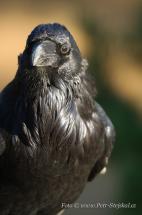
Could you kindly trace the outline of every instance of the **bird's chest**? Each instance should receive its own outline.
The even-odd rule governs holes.
[[[67,91],[60,91],[62,90],[51,88],[53,89],[47,90],[47,89],[40,93],[36,99],[30,104],[26,105],[22,120],[20,119],[22,123],[21,129],[19,134],[20,144],[20,150],[15,152],[16,158],[12,160],[18,160],[15,165],[19,168],[17,172],[24,175],[20,178],[25,178],[27,174],[33,175],[35,181],[38,180],[42,181],[47,180],[53,177],[56,179],[59,177],[63,177],[70,174],[72,172],[77,175],[81,166],[83,170],[87,165],[89,166],[93,160],[96,148],[94,142],[97,142],[95,131],[97,129],[96,125],[91,118],[88,122],[82,119],[79,113],[74,99],[71,94],[67,94]],[[20,170],[21,170],[25,169],[22,174]]]
[[[31,196],[34,192],[34,199],[37,199],[38,203],[43,206],[51,203],[51,205],[66,201],[71,202],[75,200],[81,192],[88,178],[90,171],[94,164],[97,157],[95,157],[96,151],[96,146],[93,142],[97,141],[95,131],[97,126],[92,122],[87,125],[80,116],[73,100],[64,93],[56,89],[54,93],[50,91],[43,96],[43,94],[28,107],[23,118],[27,128],[21,130],[21,136],[19,136],[21,146],[19,151],[15,151],[15,158],[12,157],[10,167],[13,162],[12,171],[12,176],[22,189],[26,191],[27,195]]]

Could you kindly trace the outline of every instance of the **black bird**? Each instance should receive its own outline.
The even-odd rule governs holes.
[[[62,210],[62,203],[72,203],[78,198],[87,182],[92,180],[107,165],[112,149],[115,134],[113,125],[101,107],[94,99],[96,93],[95,86],[89,78],[87,72],[87,61],[83,59],[75,41],[70,33],[64,26],[55,23],[53,24],[43,24],[36,27],[28,37],[25,49],[18,59],[18,70],[14,79],[11,83],[6,86],[0,94],[0,215],[52,215],[56,214]]]

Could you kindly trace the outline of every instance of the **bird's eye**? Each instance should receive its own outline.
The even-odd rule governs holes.
[[[64,44],[62,45],[60,50],[63,55],[65,55],[69,53],[70,52],[70,48],[69,44]]]

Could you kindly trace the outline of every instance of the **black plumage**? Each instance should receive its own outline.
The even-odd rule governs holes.
[[[94,101],[96,93],[95,86],[89,78],[87,72],[87,61],[83,59],[77,46],[72,36],[66,28],[59,24],[44,24],[36,27],[28,37],[25,50],[18,58],[18,70],[14,79],[0,94],[0,215],[52,215],[57,214],[61,209],[62,202],[70,203],[74,202],[79,196],[87,182],[92,180],[107,164],[111,153],[115,134],[112,123],[98,103]]]

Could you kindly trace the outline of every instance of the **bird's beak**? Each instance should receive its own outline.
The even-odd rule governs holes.
[[[56,51],[56,44],[53,42],[48,40],[46,41],[42,41],[41,43],[37,44],[33,47],[33,50],[31,60],[32,66],[42,67],[43,66],[47,66],[54,67],[54,68],[58,67],[59,61],[59,56]]]

